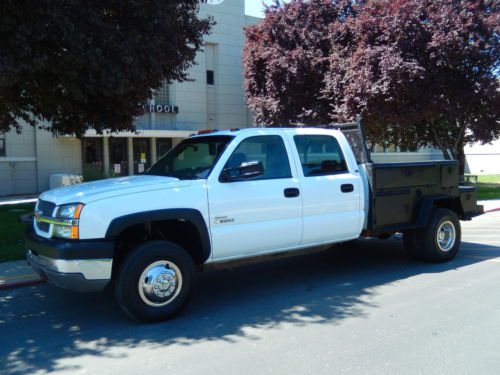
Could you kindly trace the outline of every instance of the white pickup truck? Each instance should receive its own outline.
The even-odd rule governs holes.
[[[164,320],[179,312],[188,300],[193,288],[197,269],[210,264],[349,241],[364,235],[384,237],[397,232],[404,232],[404,243],[409,252],[418,258],[431,261],[446,261],[455,257],[460,245],[460,219],[468,220],[482,212],[482,207],[476,205],[475,188],[458,186],[458,164],[453,161],[376,164],[368,162],[366,148],[357,146],[357,156],[342,131],[316,128],[252,128],[239,130],[203,132],[188,138],[171,150],[144,174],[130,177],[108,179],[50,190],[41,195],[36,205],[33,225],[28,228],[26,237],[27,259],[35,270],[53,284],[78,291],[100,291],[113,281],[116,297],[121,307],[131,316],[144,321]]]

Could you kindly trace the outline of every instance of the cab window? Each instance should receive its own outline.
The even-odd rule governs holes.
[[[348,173],[348,167],[340,146],[336,138],[326,135],[295,135],[294,141],[298,151],[303,171],[305,177],[322,176]]]
[[[239,167],[243,163],[255,161],[259,161],[263,164],[264,174],[249,180],[263,180],[274,179],[291,178],[292,176],[287,152],[282,137],[275,135],[268,136],[258,136],[250,137],[242,141],[233,152],[224,169],[231,169]]]

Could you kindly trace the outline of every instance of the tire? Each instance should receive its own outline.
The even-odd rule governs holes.
[[[157,322],[166,320],[178,314],[187,303],[192,293],[196,274],[196,270],[192,258],[184,249],[172,243],[165,241],[149,241],[138,246],[125,257],[118,270],[115,285],[115,296],[120,306],[129,316],[144,322]]]
[[[456,255],[460,247],[461,237],[461,228],[459,220],[455,212],[445,208],[435,208],[429,223],[427,227],[415,232],[415,236],[416,250],[419,258],[426,261],[433,262],[444,262],[452,260]]]

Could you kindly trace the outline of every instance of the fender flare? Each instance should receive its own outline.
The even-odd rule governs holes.
[[[203,262],[209,258],[211,253],[211,248],[210,237],[207,225],[200,211],[193,209],[184,208],[180,209],[166,209],[140,212],[118,217],[112,220],[107,229],[105,237],[108,240],[113,240],[125,229],[131,226],[155,221],[172,220],[183,220],[192,223],[196,228],[200,236],[202,246]]]
[[[457,198],[444,195],[437,195],[423,198],[420,202],[418,212],[415,223],[417,228],[422,228],[426,227],[430,219],[436,202],[441,201],[447,201],[453,204],[457,204]],[[462,212],[457,212],[457,209],[451,209],[460,217]],[[457,207],[459,211],[462,209],[459,200],[458,202],[459,206]]]

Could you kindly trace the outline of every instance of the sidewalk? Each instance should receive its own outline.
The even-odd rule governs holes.
[[[4,197],[0,197],[0,206],[3,205],[19,204],[28,203],[33,203],[37,201],[38,195],[39,194],[32,194],[28,195],[10,196]]]
[[[485,213],[489,211],[498,210],[500,209],[500,199],[493,199],[495,200],[490,200],[478,201],[478,203],[479,205],[483,205]]]
[[[0,263],[0,290],[15,287],[23,286],[32,285],[40,283],[44,281],[39,275],[35,273],[25,260],[20,261],[16,261],[6,262]]]

